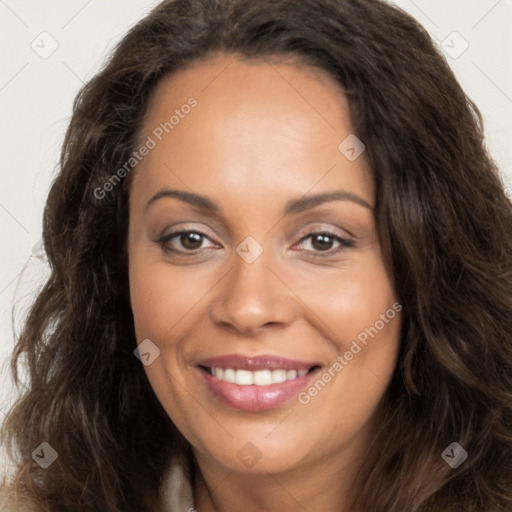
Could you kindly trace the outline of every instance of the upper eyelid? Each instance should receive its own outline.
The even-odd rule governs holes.
[[[299,233],[304,233],[299,235],[300,239],[304,238],[306,236],[317,233],[327,233],[337,237],[344,238],[356,238],[351,232],[346,229],[330,227],[326,227],[319,224],[321,223],[315,223],[314,225],[303,229],[299,230]],[[339,231],[345,231],[346,235],[343,234]]]
[[[179,236],[184,233],[196,233],[200,235],[214,243],[217,243],[211,236],[198,229],[192,229],[184,228],[163,235],[159,237],[158,241],[167,241]]]
[[[201,211],[196,211],[200,218],[195,220],[180,222],[176,225],[171,227],[171,229],[197,231],[201,232],[206,236],[215,241],[218,239],[223,239],[230,243],[234,241],[233,233],[230,227],[223,221],[218,222],[217,219],[209,217],[205,219]],[[347,228],[347,226],[336,225],[341,221],[342,224],[347,224],[351,225],[355,221],[348,219],[322,219],[324,220],[311,218],[308,214],[308,217],[301,219],[296,219],[301,223],[305,221],[307,226],[297,230],[290,227],[285,228],[286,233],[296,232],[308,234],[313,231],[327,231],[342,238],[348,237],[352,239],[360,238],[353,230]],[[323,217],[327,214],[321,211],[314,214]],[[360,231],[362,228],[358,223],[353,226]],[[159,231],[162,233],[171,226]],[[208,225],[213,222],[213,229]],[[200,225],[199,229],[196,229],[195,225]],[[214,233],[212,236],[208,233]],[[302,238],[303,235],[298,235]]]
[[[312,230],[299,238],[298,242],[300,242],[315,235],[319,235],[322,234],[330,236],[333,238],[346,240],[349,237],[344,237],[332,231],[326,230]]]
[[[177,226],[172,227],[170,231],[167,234],[166,232],[168,228],[163,229],[159,238],[164,238],[185,232],[195,232],[205,236],[211,239],[213,237],[206,231],[211,231],[210,229],[201,227],[199,228],[191,226],[186,223],[184,223]]]
[[[321,234],[326,234],[332,238],[343,247],[354,247],[354,243],[353,239],[349,237],[345,237],[332,232],[332,231],[313,230],[309,233],[301,237],[294,245],[301,244],[306,240],[311,238],[316,235]],[[327,251],[311,251],[320,254],[324,254],[328,255],[332,250]]]
[[[299,237],[299,241],[306,237],[312,235],[310,234],[326,233],[330,234],[336,237],[345,238],[342,234],[337,233],[335,229],[324,227],[316,226],[302,229],[303,234],[298,235]],[[167,238],[171,238],[175,236],[184,232],[193,232],[198,233],[214,241],[212,237],[201,228],[190,227],[186,225],[182,227],[177,228],[169,233],[160,235],[159,239]],[[344,232],[345,231],[350,238],[355,238],[355,236],[347,230],[345,228]],[[166,232],[164,230],[162,233]]]
[[[185,220],[163,226],[164,227],[158,231],[163,234],[169,231],[195,231],[200,232],[213,239],[216,238],[220,239],[221,238],[230,242],[232,241],[232,232],[228,225],[220,219],[206,215],[200,210],[196,208],[192,208],[192,217],[189,221]],[[172,214],[169,218],[173,219]]]

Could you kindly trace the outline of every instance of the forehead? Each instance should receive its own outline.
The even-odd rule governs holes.
[[[348,103],[340,86],[325,73],[302,65],[261,60],[246,62],[231,56],[221,56],[213,59],[199,62],[162,80],[154,92],[141,131],[141,140],[153,139],[154,147],[137,167],[135,184],[149,192],[169,184],[180,184],[196,191],[225,191],[227,186],[232,191],[249,191],[263,200],[270,194],[304,195],[315,186],[331,188],[343,186],[373,202],[373,183],[364,155],[351,162],[339,148],[341,142],[353,133]]]

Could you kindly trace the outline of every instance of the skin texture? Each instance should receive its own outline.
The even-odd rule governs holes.
[[[247,356],[267,354],[320,364],[324,372],[350,348],[352,341],[398,301],[382,258],[372,209],[375,203],[374,185],[364,154],[351,163],[337,148],[352,131],[347,101],[338,85],[324,73],[288,62],[243,62],[230,55],[219,55],[164,79],[158,86],[143,124],[142,141],[193,96],[198,105],[164,136],[137,167],[130,190],[129,267],[131,300],[138,343],[148,338],[161,350],[160,356],[144,370],[163,407],[193,447],[200,472],[195,481],[195,508],[202,512],[246,510],[347,510],[354,475],[373,434],[375,412],[395,368],[399,346],[400,314],[388,322],[322,391],[304,406],[295,397],[276,409],[257,412],[238,411],[219,402],[204,385],[196,363],[204,358],[235,353]],[[158,239],[184,228],[206,234],[189,256],[166,253]],[[282,214],[287,202],[304,196],[343,190],[361,199],[329,201],[298,213]],[[163,197],[147,205],[149,199],[166,188],[204,195],[219,205],[219,213],[211,213],[175,198]],[[253,263],[246,263],[235,250],[248,235],[254,238],[264,250]],[[236,454],[248,441],[262,453],[261,459],[249,469]],[[327,231],[348,240],[353,246],[344,246],[332,238],[323,246],[308,234]],[[166,242],[166,246],[187,253],[178,236]]]

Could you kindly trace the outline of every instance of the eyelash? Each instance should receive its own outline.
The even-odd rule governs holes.
[[[351,247],[355,247],[352,241],[328,231],[322,230],[318,231],[312,231],[298,241],[301,245],[304,241],[317,235],[322,235],[330,237],[341,245],[336,249],[331,249],[324,251],[317,251],[307,250],[306,252],[312,252],[321,257],[333,256]],[[197,255],[197,251],[202,249],[188,250],[177,250],[172,248],[167,245],[169,241],[184,234],[195,234],[212,241],[208,235],[196,230],[180,230],[163,236],[156,241],[166,253],[170,253],[185,257],[193,256]]]

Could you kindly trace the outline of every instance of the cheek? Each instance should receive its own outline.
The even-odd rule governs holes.
[[[329,391],[323,395],[328,402],[351,404],[351,417],[354,424],[367,418],[382,396],[395,368],[400,341],[401,307],[396,298],[391,281],[377,252],[365,255],[357,264],[303,285],[303,289],[296,292],[299,296],[307,298],[305,302],[311,313],[309,318],[331,343],[334,350],[331,357],[331,374],[324,377],[329,383]],[[316,405],[320,407],[321,399]]]
[[[144,366],[144,370],[155,393],[176,424],[187,430],[186,425],[182,425],[183,418],[187,417],[187,404],[192,407],[183,390],[187,387],[180,369],[181,364],[182,350],[187,345],[184,341],[188,332],[193,326],[203,298],[211,287],[203,277],[197,275],[197,271],[193,274],[184,267],[172,267],[163,261],[152,261],[150,256],[141,251],[134,250],[131,254],[129,270],[131,304],[134,318],[136,335],[138,343],[149,338],[160,350],[159,356],[151,364]]]
[[[181,331],[192,316],[195,308],[200,305],[201,301],[205,297],[212,286],[208,277],[208,272],[201,272],[189,270],[185,267],[178,267],[174,268],[162,261],[152,262],[145,258],[134,256],[130,263],[130,291],[132,310],[134,315],[135,325],[138,340],[146,338],[154,339],[160,343],[164,342],[172,330],[174,339],[175,333]]]
[[[317,316],[328,338],[335,336],[341,349],[346,348],[347,341],[354,339],[377,322],[382,332],[390,330],[381,325],[381,315],[385,315],[396,301],[393,286],[378,252],[367,251],[355,264],[326,273],[318,273],[315,279],[303,280],[298,284],[297,293],[300,297],[304,297],[304,301],[313,314]]]

